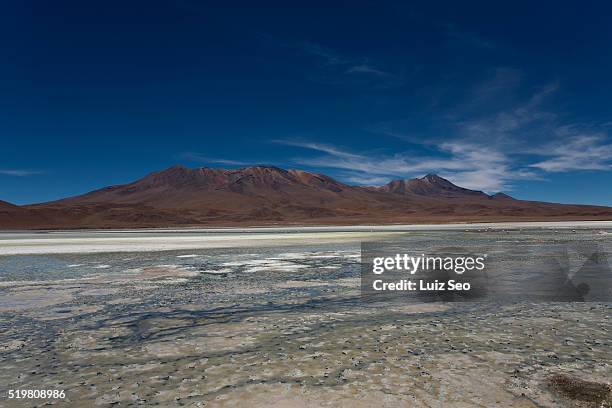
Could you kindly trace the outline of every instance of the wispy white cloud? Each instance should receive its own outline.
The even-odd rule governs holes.
[[[560,172],[594,170],[601,170],[608,171],[612,170],[612,142],[603,134],[575,134],[568,137],[564,137],[562,141],[558,141],[543,147],[541,155],[551,157],[547,159],[533,164],[530,166],[536,168],[549,172]]]
[[[248,165],[249,163],[241,161],[228,159],[218,158],[213,158],[205,156],[195,152],[186,152],[179,155],[180,158],[186,160],[199,163],[215,163],[229,165],[238,165],[236,166],[244,165]]]
[[[447,142],[438,146],[439,156],[434,157],[430,156],[421,157],[408,153],[403,154],[383,155],[376,153],[356,153],[347,151],[335,146],[305,141],[283,140],[277,142],[320,152],[322,156],[312,157],[304,157],[293,159],[296,163],[307,166],[342,170],[341,177],[346,180],[363,184],[376,184],[396,178],[406,178],[418,176],[430,172],[435,172],[446,178],[467,188],[479,189],[491,192],[510,188],[513,180],[537,177],[534,172],[514,168],[508,157],[501,152],[490,147],[472,144],[462,141]]]
[[[271,140],[271,142],[284,145],[300,147],[327,153],[332,156],[341,157],[350,160],[358,160],[361,156],[357,154],[350,153],[341,149],[328,144],[300,140],[284,139],[277,139],[275,140]]]
[[[366,63],[356,65],[349,67],[346,71],[346,73],[353,74],[361,74],[372,75],[382,77],[394,76],[388,72],[384,71]]]
[[[372,64],[365,58],[351,57],[344,55],[329,48],[312,42],[301,42],[298,46],[302,51],[319,58],[327,65],[336,66],[342,66],[347,68],[343,72],[350,74],[364,74],[382,77],[394,75],[381,69]]]
[[[260,36],[267,44],[276,44],[284,48],[293,50],[299,55],[310,58],[314,65],[314,70],[309,66],[309,78],[314,81],[343,86],[353,86],[357,88],[380,89],[386,89],[403,85],[405,82],[403,73],[395,73],[383,68],[381,61],[373,62],[369,57],[351,55],[343,53],[326,46],[310,41],[295,42],[293,43],[277,40],[267,35]]]
[[[0,169],[0,174],[5,175],[21,177],[29,176],[34,175],[41,174],[44,172],[36,170],[16,169]]]
[[[451,161],[464,165],[455,168],[443,166],[440,171],[442,176],[463,187],[493,192],[504,190],[511,190],[513,181],[540,178],[535,172],[522,168],[515,163],[512,158],[496,146],[475,144],[461,140],[443,143],[441,148],[451,153]]]
[[[317,57],[322,59],[326,64],[333,65],[345,64],[349,62],[344,57],[335,51],[331,49],[315,43],[309,41],[305,41],[296,45],[297,48],[306,53]]]
[[[488,115],[455,121],[454,126],[455,132],[461,137],[473,140],[501,143],[506,142],[521,142],[528,134],[532,136],[535,132],[543,136],[549,134],[559,127],[557,115],[542,109],[541,104],[546,98],[557,90],[559,86],[558,82],[552,82],[540,89],[525,101]],[[482,103],[487,103],[488,98],[481,94]],[[489,90],[483,92],[489,93]]]
[[[511,189],[516,181],[530,179],[544,179],[547,173],[588,170],[612,171],[612,127],[609,123],[598,126],[566,123],[560,115],[545,109],[548,99],[559,90],[559,81],[552,81],[536,91],[530,96],[487,114],[471,115],[460,109],[446,116],[439,114],[440,122],[445,121],[444,125],[432,129],[441,136],[413,136],[410,120],[403,120],[371,127],[371,131],[400,139],[412,145],[420,145],[419,155],[409,152],[381,154],[380,150],[357,152],[344,149],[334,145],[301,140],[284,140],[279,142],[318,152],[318,155],[306,155],[293,159],[297,164],[313,167],[335,169],[344,180],[361,184],[379,184],[384,180],[413,177],[429,172],[437,173],[463,187],[491,192]],[[498,98],[501,94],[513,92],[520,81],[521,74],[511,69],[502,69],[495,72],[493,78],[479,84],[472,93],[472,97],[481,105]]]
[[[390,177],[384,176],[373,176],[365,174],[357,173],[346,173],[340,175],[340,178],[345,181],[354,184],[365,186],[379,186],[383,185],[387,183],[391,180]]]
[[[558,115],[541,108],[548,98],[559,89],[559,81],[552,81],[535,91],[528,97],[520,97],[519,89],[524,74],[518,69],[507,67],[499,67],[491,71],[487,78],[476,83],[466,92],[462,101],[442,110],[436,106],[434,111],[426,111],[403,118],[374,124],[367,128],[372,132],[382,134],[412,143],[422,144],[425,138],[432,144],[438,144],[451,139],[461,139],[470,141],[474,144],[480,143],[495,144],[505,149],[525,139],[531,140],[535,133],[544,138],[558,127]]]
[[[522,158],[521,164],[524,168],[546,172],[560,172],[589,170],[612,171],[612,139],[609,128],[605,125],[570,123],[564,122],[562,116],[541,108],[545,101],[559,89],[559,81],[553,81],[536,92],[525,102],[510,109],[500,111],[495,114],[458,123],[457,132],[460,136],[469,140],[489,143],[504,149],[507,155],[528,156],[528,159]]]

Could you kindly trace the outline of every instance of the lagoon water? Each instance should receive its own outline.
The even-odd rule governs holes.
[[[563,263],[570,272],[583,265],[589,254],[580,248],[595,248],[607,257],[612,251],[612,231],[608,223],[556,225],[488,225],[442,228],[370,227],[257,230],[201,230],[16,233],[0,233],[0,382],[0,406],[42,406],[50,401],[60,406],[276,406],[299,407],[334,406],[571,406],[580,402],[550,387],[549,378],[559,372],[601,384],[612,378],[610,302],[436,302],[365,299],[360,295],[360,245],[362,241],[401,239],[417,254],[451,246],[495,254],[507,279],[532,272],[538,248],[553,244],[567,249]],[[65,400],[6,400],[8,389],[64,389]]]

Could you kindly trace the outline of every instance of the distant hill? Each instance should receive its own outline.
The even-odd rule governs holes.
[[[18,210],[19,208],[19,207],[15,205],[5,201],[0,200],[0,211],[11,211]]]
[[[466,198],[473,198],[475,197],[484,198],[489,196],[481,191],[477,191],[464,188],[457,186],[445,179],[434,174],[429,174],[424,177],[406,180],[394,180],[387,184],[379,188],[379,190],[396,194],[407,195],[417,195],[431,197]]]
[[[191,169],[180,166],[175,166],[162,171],[155,172],[128,184],[105,187],[85,194],[56,201],[20,207],[0,201],[0,228],[9,229],[46,228],[113,228],[191,226],[304,225],[342,225],[372,223],[392,223],[553,220],[612,220],[612,208],[606,207],[556,204],[517,200],[503,193],[492,195],[460,187],[434,174],[410,180],[395,180],[383,186],[375,187],[350,186],[325,175],[298,170],[287,170],[270,166],[256,166],[233,170],[202,168]]]

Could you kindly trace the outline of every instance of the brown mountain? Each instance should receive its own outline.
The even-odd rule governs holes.
[[[14,211],[19,209],[19,207],[15,205],[5,201],[0,200],[0,211]]]
[[[517,200],[503,193],[490,196],[480,191],[465,189],[433,174],[410,180],[395,180],[381,187],[360,187],[347,185],[324,175],[297,170],[286,170],[269,166],[256,166],[233,170],[205,168],[189,169],[178,165],[168,169],[150,174],[132,183],[107,187],[78,196],[51,202],[19,207],[0,201],[0,228],[111,228],[134,227],[270,225],[329,224],[448,222],[480,221],[612,219],[612,208],[606,207],[555,204]]]
[[[407,195],[416,195],[432,197],[449,197],[459,198],[478,197],[483,198],[489,196],[481,191],[477,191],[464,188],[457,186],[445,179],[434,174],[429,174],[424,177],[406,180],[394,180],[378,189],[384,191],[396,194]]]

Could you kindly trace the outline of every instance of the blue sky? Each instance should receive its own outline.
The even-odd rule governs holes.
[[[319,171],[352,184],[381,184],[396,178],[408,178],[435,172],[463,186],[492,192],[504,191],[518,198],[550,201],[612,205],[612,23],[612,5],[601,2],[428,2],[409,4],[405,2],[294,2],[262,3],[177,1],[28,1],[4,3],[0,19],[0,105],[0,199],[20,204],[39,202],[81,193],[103,186],[127,182],[174,164],[231,168],[260,164]]]

